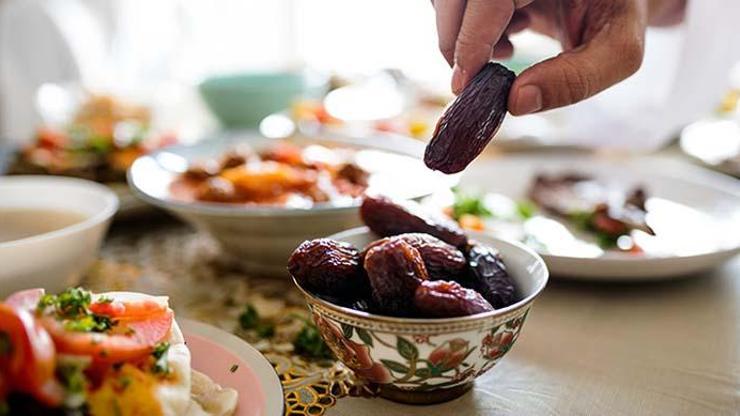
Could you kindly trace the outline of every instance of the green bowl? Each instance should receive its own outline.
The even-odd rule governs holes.
[[[303,72],[252,72],[235,74],[213,76],[206,79],[199,84],[199,91],[209,108],[226,128],[256,128],[264,117],[288,108],[295,99],[302,97],[320,95],[325,88],[327,82],[314,82]]]

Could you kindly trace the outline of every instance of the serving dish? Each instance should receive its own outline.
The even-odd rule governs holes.
[[[524,322],[533,302],[545,287],[548,279],[548,271],[542,259],[533,251],[522,244],[499,239],[484,233],[470,232],[470,238],[497,249],[506,263],[507,269],[519,292],[519,300],[510,306],[473,315],[449,318],[415,318],[386,316],[341,306],[321,298],[294,280],[306,299],[313,318],[324,340],[338,358],[364,380],[380,385],[381,396],[399,402],[415,404],[430,404],[452,400],[471,389],[475,379],[489,370],[509,351],[520,334]],[[333,235],[328,238],[352,244],[356,247],[363,247],[380,238],[364,226]]]
[[[558,174],[574,172],[585,174],[612,188],[627,190],[638,186],[644,188],[649,197],[647,222],[655,229],[656,237],[641,235],[642,254],[620,253],[589,245],[588,250],[560,250],[556,251],[537,248],[554,276],[578,279],[625,281],[639,281],[674,278],[697,274],[726,262],[740,252],[740,186],[732,179],[681,163],[659,158],[573,155],[548,155],[538,154],[483,160],[471,165],[459,187],[503,196],[517,202],[527,198],[526,193],[535,176],[541,174]],[[573,242],[573,235],[560,233],[555,241]],[[488,231],[500,235],[509,235],[506,229],[500,227]]]
[[[681,133],[680,142],[681,150],[692,159],[705,166],[736,177],[740,178],[740,120],[736,117],[716,117],[695,122],[684,128]]]
[[[56,230],[12,241],[0,242],[0,296],[23,288],[42,287],[54,292],[75,283],[94,259],[110,222],[118,207],[118,200],[114,193],[103,185],[80,179],[45,176],[2,176],[0,180],[0,210],[33,210],[43,212],[50,210],[73,213],[80,216],[80,220]]]
[[[229,333],[208,324],[190,320],[184,320],[180,323],[183,330],[186,342],[192,354],[192,368],[208,376],[220,385],[234,389],[238,392],[240,399],[234,416],[278,416],[283,414],[284,400],[282,385],[273,367],[261,353],[241,339]]]
[[[216,157],[244,143],[257,150],[275,143],[274,139],[267,139],[252,131],[233,133],[191,146],[176,146],[139,158],[129,171],[129,183],[134,192],[146,201],[169,211],[214,237],[226,253],[236,259],[246,271],[273,276],[286,276],[285,262],[291,252],[301,241],[329,234],[359,225],[357,213],[358,200],[352,200],[343,205],[316,204],[308,208],[291,208],[255,205],[251,206],[194,201],[184,202],[171,197],[170,186],[186,169],[189,162]],[[329,136],[319,139],[297,136],[289,142],[300,144],[322,143],[331,146],[358,149],[358,164],[371,173],[369,189],[379,188],[392,195],[405,198],[420,198],[440,189],[445,189],[455,184],[458,178],[428,171],[419,159],[423,151],[423,144],[408,138],[397,136],[373,136],[360,139],[343,136]]]

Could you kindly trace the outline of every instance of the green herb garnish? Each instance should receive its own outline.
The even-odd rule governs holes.
[[[161,342],[156,344],[151,354],[155,361],[152,367],[152,372],[156,374],[165,375],[169,374],[170,370],[168,361],[167,360],[167,353],[171,345],[167,342]]]
[[[50,313],[56,316],[56,318],[63,322],[64,328],[69,331],[82,332],[105,332],[109,330],[117,324],[117,322],[104,315],[98,315],[91,312],[89,308],[92,302],[92,297],[91,292],[79,287],[77,288],[69,288],[57,295],[45,294],[40,300],[37,306],[38,313]],[[111,298],[103,297],[95,302],[109,303],[113,301]]]
[[[56,378],[65,390],[65,397],[64,402],[66,407],[71,409],[78,408],[84,405],[85,401],[85,395],[87,387],[87,379],[84,372],[87,366],[87,362],[77,359],[60,359],[57,363],[55,371]]]
[[[489,217],[494,214],[486,207],[484,200],[484,195],[480,194],[465,193],[457,188],[453,189],[455,199],[452,208],[452,215],[455,220],[459,220],[463,215],[467,214],[482,217]]]
[[[86,316],[72,320],[68,320],[64,321],[64,328],[69,331],[82,332],[106,332],[118,323],[118,321],[111,320],[108,316],[90,314]]]
[[[243,313],[239,317],[239,323],[243,329],[253,329],[257,327],[259,323],[259,315],[255,308],[251,305],[247,305]]]
[[[240,365],[234,364],[230,367],[230,370],[228,370],[232,373],[234,373],[238,370],[239,366]]]
[[[310,358],[323,359],[331,359],[334,357],[332,352],[322,339],[318,330],[314,324],[309,322],[300,331],[293,342],[294,350],[296,353]]]
[[[271,338],[275,333],[275,325],[271,323],[265,322],[259,322],[255,328],[257,335],[262,338]]]
[[[516,207],[517,214],[523,219],[527,219],[532,218],[537,210],[536,206],[530,201],[526,200],[521,201],[517,202]]]

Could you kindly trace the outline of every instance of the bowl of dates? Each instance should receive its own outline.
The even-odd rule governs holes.
[[[415,202],[367,196],[359,210],[366,226],[352,229],[324,238],[305,241],[295,249],[288,262],[288,269],[307,302],[320,333],[337,358],[364,380],[378,386],[381,397],[404,403],[429,404],[451,400],[469,391],[476,378],[492,368],[512,346],[518,337],[530,307],[547,283],[548,271],[543,261],[534,251],[517,242],[499,239],[480,232],[464,232],[454,223],[425,211]]]
[[[339,136],[315,138],[300,135],[283,140],[270,139],[253,132],[244,131],[231,133],[193,145],[174,146],[142,157],[135,161],[129,172],[129,184],[139,197],[176,215],[214,238],[227,256],[236,260],[245,271],[259,275],[286,277],[285,260],[301,241],[327,235],[359,225],[358,208],[364,191],[378,191],[404,198],[420,198],[455,184],[456,178],[429,171],[422,163],[423,144],[408,138],[397,136],[358,138]]]

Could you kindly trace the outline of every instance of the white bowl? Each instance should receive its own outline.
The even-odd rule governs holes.
[[[81,179],[35,175],[31,176],[10,176],[0,177],[0,209],[37,209],[67,211],[81,214],[84,218],[81,222],[53,231],[17,240],[0,243],[0,299],[8,294],[25,288],[42,287],[53,294],[76,283],[95,258],[109,224],[118,207],[118,200],[115,194],[105,186]]]
[[[491,369],[511,348],[518,338],[527,315],[534,301],[546,286],[548,279],[548,271],[541,257],[521,243],[499,239],[480,232],[468,232],[470,237],[499,251],[517,288],[519,299],[516,303],[497,310],[461,317],[434,319],[392,317],[350,309],[326,301],[304,289],[294,280],[306,299],[314,320],[324,340],[338,358],[365,381],[380,384],[381,396],[399,402],[417,404],[430,404],[451,400],[463,394],[471,388],[475,379]],[[328,237],[350,243],[360,249],[380,238],[365,227],[360,227]]]
[[[175,146],[138,158],[130,168],[128,177],[130,186],[144,200],[172,212],[197,228],[208,233],[218,241],[224,251],[240,263],[245,271],[267,276],[288,276],[286,268],[287,260],[294,248],[304,240],[321,237],[346,229],[361,225],[358,213],[359,201],[343,206],[318,204],[310,208],[294,208],[255,206],[200,202],[184,202],[173,199],[169,191],[170,184],[187,166],[188,161],[215,157],[240,144],[246,144],[258,150],[276,141],[251,132],[240,132],[221,138],[202,142],[193,146]],[[315,139],[302,137],[290,138],[291,142],[302,144],[321,143],[349,148],[379,150],[393,154],[393,158],[413,158],[411,169],[408,165],[394,170],[392,162],[379,167],[384,173],[377,175],[377,190],[396,197],[419,199],[437,190],[449,188],[457,182],[458,175],[447,176],[426,169],[420,159],[425,146],[420,142],[400,136],[382,136],[363,139],[336,137]]]

